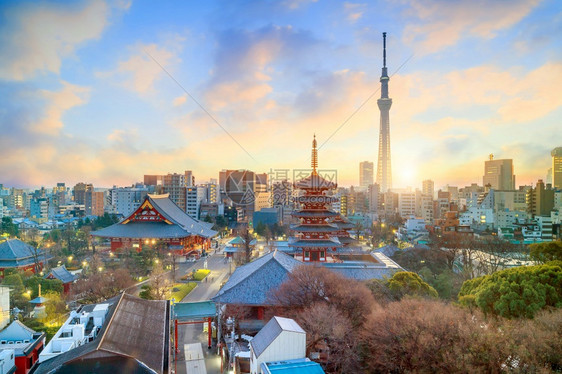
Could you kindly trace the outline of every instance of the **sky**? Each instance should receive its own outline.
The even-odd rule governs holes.
[[[423,179],[434,179],[436,186],[481,184],[485,160],[492,154],[496,159],[513,158],[517,185],[532,184],[545,177],[551,162],[550,150],[562,144],[562,2],[558,0],[465,1],[433,0],[383,0],[358,2],[290,0],[282,1],[115,1],[0,1],[0,184],[18,187],[52,187],[58,182],[88,182],[97,187],[126,186],[142,180],[144,175],[193,170],[197,184],[217,177],[220,169],[247,169],[259,172],[308,168],[310,164],[311,142],[315,133],[319,144],[320,169],[336,169],[340,186],[358,185],[360,161],[377,161],[379,124],[378,98],[382,63],[382,32],[387,32],[387,60],[393,104],[390,113],[393,187],[420,187]]]

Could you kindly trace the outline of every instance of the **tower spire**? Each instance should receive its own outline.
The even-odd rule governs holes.
[[[386,68],[386,32],[383,32],[383,68]]]
[[[392,103],[392,99],[389,98],[389,77],[387,73],[386,60],[386,32],[383,32],[383,62],[382,73],[380,78],[381,88],[381,97],[377,102],[380,112],[379,152],[378,155],[377,178],[376,179],[381,188],[381,192],[386,192],[391,188],[392,184],[391,162],[390,145],[390,128],[389,113]]]
[[[317,146],[317,142],[314,133],[314,136],[312,144],[312,153],[311,166],[313,170],[312,173],[312,175],[317,175],[318,159]]]

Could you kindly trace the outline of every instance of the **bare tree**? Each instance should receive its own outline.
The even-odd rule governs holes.
[[[170,292],[170,281],[162,266],[160,262],[154,263],[153,269],[151,274],[150,291],[151,298],[155,300],[167,300]]]
[[[126,269],[121,268],[111,272],[107,271],[103,272],[96,271],[90,274],[85,276],[74,283],[71,289],[72,295],[76,298],[84,299],[90,302],[97,302],[105,300],[116,295],[120,292],[131,286],[134,282],[130,274]]]

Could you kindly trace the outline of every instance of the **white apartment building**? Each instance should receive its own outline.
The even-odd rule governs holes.
[[[200,218],[200,209],[201,203],[206,200],[207,190],[206,186],[196,186],[192,187],[186,187],[186,195],[185,199],[186,203],[186,213],[193,218],[198,219]]]
[[[69,317],[39,355],[39,363],[44,361],[94,340],[106,319],[110,304],[105,303],[103,304],[85,305],[76,311],[72,311]]]
[[[127,216],[136,210],[144,200],[144,199],[148,193],[148,187],[144,186],[138,186],[136,187],[119,187],[121,188],[114,187],[108,191],[107,205],[113,207],[113,213],[122,214],[123,216]]]

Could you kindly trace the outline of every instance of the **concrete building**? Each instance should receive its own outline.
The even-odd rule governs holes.
[[[374,162],[364,161],[359,164],[359,184],[362,189],[367,190],[368,186],[373,184],[374,180]]]
[[[170,199],[184,211],[186,211],[187,207],[186,205],[187,187],[194,187],[194,177],[192,171],[186,170],[184,174],[174,173],[169,173],[166,175],[162,176],[162,192],[169,194]]]
[[[127,216],[136,210],[144,200],[146,196],[149,192],[149,188],[147,186],[139,184],[134,187],[121,187],[119,188],[115,187],[109,190],[107,198],[110,204],[114,209],[114,213],[121,214]]]
[[[368,204],[368,209],[369,213],[377,213],[379,210],[381,205],[380,190],[380,186],[377,184],[372,184],[368,186],[367,196]]]
[[[415,191],[408,190],[404,191],[400,191],[398,194],[398,209],[399,215],[403,218],[414,217],[416,214],[416,195]]]
[[[221,188],[221,195],[224,190],[224,197],[230,200],[233,206],[241,209],[241,213],[238,218],[242,217],[246,220],[250,219],[255,211],[271,206],[271,195],[268,186],[268,176],[265,172],[260,174],[249,170],[224,170],[219,173],[219,184]]]
[[[46,335],[44,332],[37,332],[24,325],[18,320],[14,320],[10,325],[0,332],[0,357],[0,361],[7,362],[9,366],[12,362],[16,366],[16,371],[3,371],[9,368],[5,365],[0,368],[0,372],[5,373],[27,374],[33,369],[34,371],[40,353],[44,347]]]
[[[530,215],[535,216],[550,216],[551,212],[554,207],[554,191],[549,184],[545,186],[543,180],[538,180],[538,181],[535,187],[528,190],[526,196],[527,211]]]
[[[424,180],[422,183],[422,193],[425,195],[429,195],[433,200],[434,194],[434,183],[433,181],[428,179],[429,180]]]
[[[44,349],[39,355],[39,362],[43,362],[94,340],[103,325],[107,315],[110,303],[86,305],[80,307],[77,311],[72,311],[69,317],[64,323]]]
[[[562,147],[558,147],[553,149],[551,153],[552,159],[552,186],[556,189],[562,189]]]
[[[490,159],[485,162],[485,167],[483,179],[483,185],[485,186],[489,185],[496,190],[515,190],[515,178],[512,159],[502,159],[494,160],[492,155],[490,155]]]
[[[10,291],[9,287],[4,286],[0,286],[0,330],[4,328],[8,324],[10,320]]]
[[[198,219],[200,218],[200,208],[201,204],[205,201],[206,197],[207,191],[206,187],[202,186],[195,186],[191,187],[187,187],[185,190],[186,194],[185,199],[185,212],[193,218]]]

